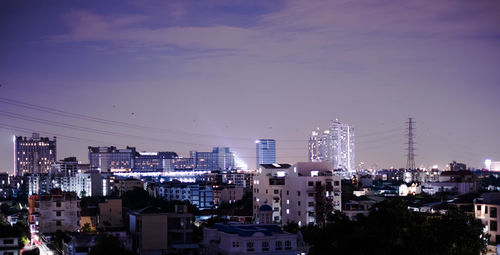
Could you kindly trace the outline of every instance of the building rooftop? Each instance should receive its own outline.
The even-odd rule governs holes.
[[[264,234],[266,236],[271,236],[274,234],[281,234],[286,233],[277,225],[269,225],[247,224],[234,224],[236,223],[229,224],[225,224],[217,223],[212,227],[225,233],[236,234],[243,237],[249,237],[259,232]]]
[[[132,211],[131,210],[131,214],[137,215],[144,214],[154,214],[167,213],[166,211],[161,209],[162,208],[151,206],[147,206],[147,207],[139,209]]]
[[[259,165],[267,169],[287,169],[291,167],[291,165],[289,164],[261,164]]]

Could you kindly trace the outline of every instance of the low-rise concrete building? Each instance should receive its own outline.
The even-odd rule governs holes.
[[[241,200],[244,194],[244,188],[240,186],[232,185],[225,185],[214,189],[214,204],[216,205],[220,205],[226,203],[233,203],[239,200]]]
[[[123,222],[122,207],[122,199],[107,199],[105,202],[99,203],[99,223],[98,228],[118,228],[124,226]]]
[[[10,226],[1,226],[0,224],[0,254],[3,255],[20,255],[21,253],[21,249],[22,249],[24,245],[21,240],[18,233]]]
[[[117,189],[119,197],[120,196],[122,196],[125,192],[134,190],[135,189],[144,189],[144,184],[141,180],[130,178],[127,179],[115,180],[115,188]]]
[[[297,248],[298,239],[298,235],[289,233],[284,231],[277,225],[249,224],[234,223],[226,224],[217,223],[212,227],[207,227],[203,229],[204,233],[204,237],[201,244],[206,255],[251,254],[265,254],[292,255],[300,254]]]
[[[496,192],[492,193],[484,193],[482,198],[478,198],[474,199],[474,214],[476,219],[480,219],[485,226],[485,230],[490,236],[489,242],[495,245],[500,243],[500,230],[499,226],[500,220],[500,192]]]
[[[80,207],[77,195],[73,192],[63,192],[59,190],[53,190],[51,194],[35,195],[29,197],[29,218],[30,228],[32,233],[54,233],[58,230],[71,232],[80,230]]]
[[[439,182],[427,182],[422,184],[422,191],[432,195],[438,192],[448,191],[452,192],[456,192],[459,194],[464,194],[468,193],[477,192],[478,185],[477,184],[477,179],[473,172],[466,170],[462,170],[458,171],[444,171],[440,174],[439,178]]]
[[[254,178],[253,190],[254,198],[253,204],[254,218],[256,218],[258,212],[262,205],[270,205],[273,211],[272,219],[275,224],[286,224],[290,222],[297,222],[299,225],[316,224],[316,204],[320,198],[324,203],[329,203],[331,211],[341,211],[341,176],[335,175],[330,162],[300,162],[292,166],[287,164],[260,164],[258,173]]]
[[[129,227],[132,238],[133,249],[140,254],[163,254],[174,251],[177,249],[182,250],[183,249],[197,247],[192,244],[192,229],[191,220],[192,214],[187,212],[187,206],[176,206],[175,212],[167,212],[155,207],[148,207],[130,212],[129,220]]]
[[[200,210],[214,208],[214,192],[211,186],[200,184],[202,183],[183,183],[176,181],[171,182],[165,182],[154,186],[154,196],[164,198],[170,201],[189,201],[192,205],[196,206]]]
[[[375,202],[377,201],[365,199],[367,200],[352,200],[348,201],[343,205],[342,212],[351,220],[355,220],[358,215],[368,216],[369,212],[369,210],[373,205],[374,204],[378,202]]]

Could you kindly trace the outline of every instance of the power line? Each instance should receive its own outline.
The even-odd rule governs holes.
[[[168,139],[148,137],[125,133],[109,131],[98,129],[85,127],[77,125],[69,124],[61,122],[47,120],[31,116],[20,114],[16,114],[5,111],[0,110],[0,115],[6,116],[6,117],[48,125],[86,132],[92,134],[97,134],[129,138],[134,138],[140,140],[146,140],[158,143],[166,144],[177,144],[192,145],[201,146],[214,147],[213,144],[209,144],[188,142],[181,141]],[[249,147],[231,146],[231,148],[236,149],[242,149],[255,150],[255,147]],[[279,150],[301,150],[306,147],[298,147],[296,148],[283,148]]]
[[[0,123],[0,127],[6,130],[10,130],[30,133],[31,132],[38,132],[54,136],[67,138],[68,139],[81,142],[90,142],[101,143],[102,141],[95,140],[91,139],[83,138],[56,133],[38,130],[39,129],[30,129],[12,125],[7,124],[3,123]],[[119,144],[117,145],[125,146],[127,146],[123,144]]]
[[[0,103],[12,105],[38,111],[81,120],[90,121],[102,124],[110,125],[129,128],[136,129],[147,129],[162,133],[164,132],[181,134],[191,136],[203,136],[220,139],[243,140],[245,141],[252,140],[247,138],[231,137],[225,137],[203,134],[186,132],[167,129],[136,124],[119,121],[100,118],[82,114],[69,112],[52,108],[19,101],[0,97]]]
[[[0,114],[5,116],[11,118],[34,122],[47,125],[71,129],[85,132],[93,134],[97,134],[130,138],[133,138],[141,140],[145,140],[162,143],[169,143],[191,145],[204,146],[208,146],[210,147],[214,145],[212,144],[189,142],[182,141],[169,139],[148,137],[134,134],[113,131],[109,131],[100,129],[86,127],[84,126],[71,124],[39,118],[22,114],[16,113],[0,110]],[[300,147],[286,147],[284,148],[280,146],[279,150],[303,150],[308,146]],[[255,150],[255,147],[231,146],[235,149],[250,150]],[[383,137],[368,142],[364,142],[364,145],[378,142],[378,140],[387,140]]]
[[[167,133],[178,134],[186,136],[199,136],[216,139],[218,139],[248,141],[252,141],[252,139],[239,137],[228,137],[205,134],[187,132],[169,129],[148,126],[113,120],[105,119],[88,115],[70,112],[25,102],[0,97],[0,103],[11,105],[37,111],[80,120],[89,121],[101,124],[109,125],[127,128],[145,130],[146,129],[158,133]],[[390,133],[395,131],[399,131],[399,129],[391,129],[378,132],[370,133],[356,136],[357,139],[366,137],[375,136],[381,134]],[[280,142],[307,142],[309,139],[275,139]]]
[[[65,135],[60,133],[56,133],[43,131],[36,129],[23,128],[23,127],[16,126],[3,123],[0,123],[0,128],[7,130],[11,130],[25,132],[40,132],[51,135],[59,137],[63,137],[72,140],[82,142],[93,142],[100,143],[103,141],[96,140],[77,137],[73,136]],[[286,154],[284,155],[278,155],[282,158],[292,158],[305,157],[305,155],[290,155]],[[255,155],[251,156],[250,155],[242,154],[237,153],[237,156],[241,157],[250,158],[256,158],[256,156]],[[122,146],[128,146],[125,144],[116,144]]]

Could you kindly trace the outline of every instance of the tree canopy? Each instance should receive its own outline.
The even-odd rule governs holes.
[[[344,214],[338,213],[329,216],[326,224],[323,228],[314,226],[308,226],[301,228],[305,241],[311,245],[310,254],[330,254],[334,251],[339,254],[442,254],[479,255],[486,247],[486,237],[482,235],[483,224],[473,217],[453,208],[443,215],[439,214],[426,214],[410,211],[405,201],[401,199],[389,199],[374,205],[371,209],[368,216],[358,216],[356,221],[350,221]],[[291,225],[284,229],[296,230],[295,225]]]
[[[120,254],[130,255],[134,254],[132,251],[128,250],[123,246],[118,238],[114,236],[104,234],[99,237],[97,244],[93,247],[91,249],[89,253],[90,255],[105,254],[109,255],[118,254],[122,255]]]

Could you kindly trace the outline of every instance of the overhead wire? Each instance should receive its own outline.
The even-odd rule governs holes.
[[[196,133],[186,132],[182,131],[149,126],[114,120],[106,119],[78,113],[74,113],[66,111],[43,106],[11,99],[0,97],[0,103],[11,105],[28,109],[47,113],[71,118],[80,120],[89,121],[102,124],[143,130],[148,129],[155,132],[162,133],[168,133],[179,134],[189,136],[203,136],[209,138],[230,140],[251,141],[253,139],[238,137],[230,137]],[[359,135],[355,138],[360,138],[373,136],[386,133],[390,133],[396,131],[400,131],[399,127],[378,132]],[[282,142],[306,142],[310,139],[276,139]]]

